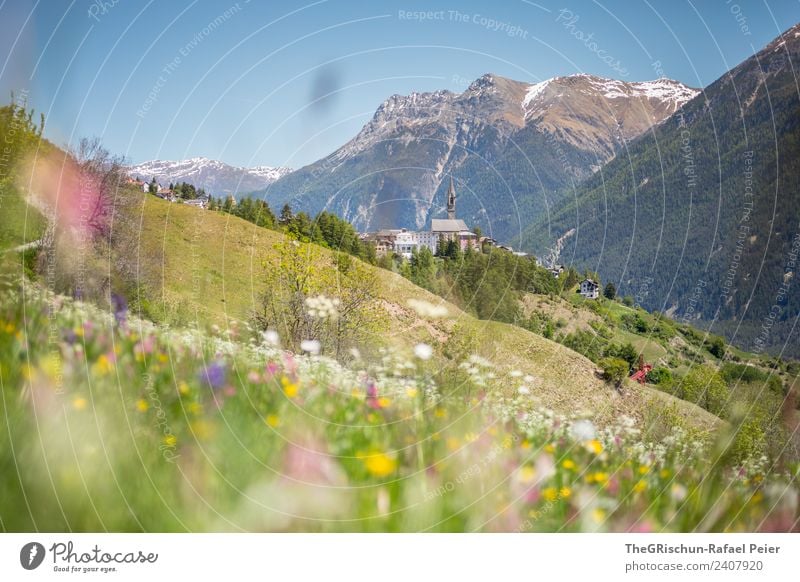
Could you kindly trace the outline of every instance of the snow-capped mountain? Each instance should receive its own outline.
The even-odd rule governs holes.
[[[529,86],[522,104],[525,114],[526,123],[534,123],[540,128],[581,149],[597,152],[603,163],[611,158],[621,144],[640,135],[651,127],[666,119],[698,94],[699,90],[688,87],[680,82],[665,78],[644,82],[626,82],[589,75],[581,74],[551,79]]]
[[[262,166],[247,168],[232,166],[222,162],[201,157],[178,161],[153,160],[129,167],[129,175],[148,181],[155,177],[161,184],[184,182],[192,184],[198,188],[203,188],[209,193],[215,196],[234,194],[244,194],[265,188],[280,178],[291,172],[290,168]]]
[[[326,208],[352,221],[362,230],[392,226],[419,228],[441,213],[448,175],[456,177],[459,216],[499,237],[508,237],[551,204],[553,195],[566,185],[589,176],[618,152],[622,145],[668,117],[699,92],[670,79],[632,83],[585,75],[558,77],[534,85],[486,73],[461,93],[442,91],[391,96],[383,102],[358,134],[331,155],[276,181],[262,193],[275,208],[288,201],[294,208],[314,213]]]
[[[796,262],[800,216],[800,103],[796,63],[800,62],[800,24],[795,24],[760,50],[704,88],[701,96],[685,104],[679,112],[645,133],[595,175],[572,189],[568,198],[535,221],[520,240],[527,250],[543,254],[545,249],[557,247],[564,259],[580,270],[588,267],[616,285],[618,295],[631,294],[648,310],[662,310],[677,321],[701,320],[702,326],[724,334],[743,348],[800,357],[796,326],[800,313]],[[659,97],[673,88],[662,83],[636,88],[647,96]]]

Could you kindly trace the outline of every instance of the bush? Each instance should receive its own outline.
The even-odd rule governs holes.
[[[683,399],[695,403],[717,416],[722,416],[729,397],[729,390],[721,375],[709,366],[696,366],[684,377],[679,387],[679,393]]]
[[[647,382],[654,384],[665,384],[669,383],[672,379],[672,374],[668,368],[660,367],[655,367],[647,374],[646,378]]]
[[[628,375],[628,364],[626,361],[619,358],[612,357],[602,358],[599,364],[603,371],[603,378],[607,381],[612,382],[617,386],[621,385],[621,384]]]
[[[622,326],[629,331],[637,333],[646,333],[650,331],[650,324],[644,319],[640,313],[635,313],[633,314],[626,314],[621,317]]]
[[[716,357],[721,359],[725,353],[725,342],[720,336],[716,336],[706,341],[706,347],[711,354]]]
[[[633,345],[629,342],[622,345],[611,344],[605,352],[605,356],[610,357],[618,358],[625,361],[627,363],[629,371],[634,369],[638,363],[639,353]]]
[[[757,367],[744,364],[739,364],[727,362],[720,369],[720,374],[729,385],[738,383],[765,382],[769,379],[769,374]]]
[[[613,283],[609,282],[605,287],[603,293],[605,298],[610,300],[614,300],[616,296],[616,288]]]

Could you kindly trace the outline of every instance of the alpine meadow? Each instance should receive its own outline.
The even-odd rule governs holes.
[[[113,2],[44,7],[24,1],[0,4],[6,63],[0,71],[0,416],[0,532],[34,536],[9,542],[17,569],[18,541],[42,541],[49,569],[63,566],[53,544],[86,533],[617,533],[639,542],[641,534],[688,533],[746,535],[800,532],[800,364],[798,270],[800,255],[800,4],[741,2],[741,7],[577,2],[568,7],[524,2],[425,7],[332,0],[307,4],[177,2],[156,7]],[[400,563],[408,549],[386,546],[384,557]],[[35,568],[36,546],[19,559],[26,570]],[[126,563],[125,576],[146,576],[147,569]],[[241,547],[242,563],[255,564],[253,546]],[[352,569],[358,571],[359,542],[353,541]],[[198,563],[218,559],[195,547]],[[609,553],[617,575],[626,563]]]

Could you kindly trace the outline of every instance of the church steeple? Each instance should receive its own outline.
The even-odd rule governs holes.
[[[451,174],[450,178],[450,182],[447,194],[447,213],[448,219],[453,220],[456,218],[456,195],[454,186],[453,178]]]

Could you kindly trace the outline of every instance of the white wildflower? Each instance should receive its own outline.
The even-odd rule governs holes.
[[[275,347],[279,346],[279,335],[275,330],[269,329],[261,333],[263,341],[267,345]]]
[[[338,309],[340,302],[338,298],[329,298],[323,295],[305,298],[306,312],[312,318],[336,320],[339,317]]]
[[[589,420],[579,420],[571,424],[570,433],[573,439],[577,441],[586,441],[593,440],[596,435],[596,430],[594,424]]]
[[[423,343],[418,343],[414,348],[414,353],[416,357],[422,360],[427,360],[431,358],[433,351],[432,347],[430,345]]]
[[[315,340],[303,340],[300,346],[302,350],[310,354],[315,355],[319,354],[321,347],[320,341]]]

